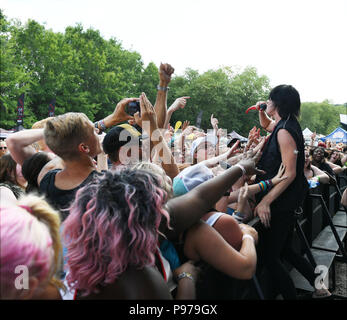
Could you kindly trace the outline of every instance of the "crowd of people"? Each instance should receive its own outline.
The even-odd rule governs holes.
[[[278,292],[286,299],[296,299],[296,292],[293,282],[283,263],[283,257],[294,266],[314,285],[316,275],[307,260],[296,253],[291,247],[294,225],[294,213],[302,204],[309,187],[336,182],[336,175],[347,169],[347,145],[343,149],[314,147],[314,134],[311,145],[305,146],[298,118],[300,110],[300,95],[291,85],[280,85],[271,90],[268,101],[257,101],[260,124],[266,135],[261,136],[260,128],[250,128],[247,143],[232,138],[218,126],[218,120],[211,114],[211,129],[206,132],[186,121],[177,125],[170,124],[171,115],[188,106],[189,96],[177,98],[171,106],[167,108],[167,91],[174,69],[170,64],[160,64],[157,96],[154,107],[143,92],[139,98],[125,98],[118,103],[113,113],[94,123],[85,114],[72,112],[41,120],[30,129],[16,132],[0,143],[1,249],[0,279],[2,299],[197,299],[197,280],[205,277],[200,266],[205,264],[234,279],[251,279],[255,274],[258,260],[257,245],[261,240],[264,244],[264,264],[270,274]],[[260,238],[257,231],[246,223],[258,216],[265,229]],[[19,265],[27,267],[27,277],[18,285],[16,269]],[[313,298],[329,297],[330,293],[326,287],[314,290]],[[135,112],[129,112],[131,103],[137,105]],[[347,206],[346,191],[341,202]],[[259,107],[265,103],[266,109]]]

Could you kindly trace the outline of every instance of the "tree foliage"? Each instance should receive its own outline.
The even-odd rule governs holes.
[[[320,134],[327,135],[340,126],[340,119],[339,114],[347,114],[347,107],[344,105],[337,106],[330,104],[328,100],[326,100],[320,103],[314,102],[308,102],[302,103],[301,110],[300,122],[302,129],[308,128],[312,131],[315,131]]]
[[[216,70],[210,70],[200,75],[196,70],[186,69],[184,76],[180,76],[173,79],[169,96],[169,100],[174,100],[175,97],[184,96],[191,96],[185,109],[176,112],[172,118],[172,123],[179,120],[188,120],[195,125],[197,116],[202,109],[203,113],[201,126],[204,130],[211,128],[210,121],[211,113],[219,120],[219,127],[230,131],[234,130],[242,135],[247,135],[249,130],[255,125],[259,126],[258,116],[256,112],[246,115],[245,110],[259,100],[266,98],[269,90],[269,81],[267,77],[263,76],[258,76],[255,68],[249,67],[245,68],[242,72],[234,72],[230,67]]]

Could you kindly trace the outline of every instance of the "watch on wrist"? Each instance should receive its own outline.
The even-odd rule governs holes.
[[[163,91],[167,91],[171,88],[167,87],[162,87],[159,85],[157,85],[157,90]]]

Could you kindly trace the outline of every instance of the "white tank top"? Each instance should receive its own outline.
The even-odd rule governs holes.
[[[205,222],[212,227],[215,223],[221,216],[225,214],[226,213],[221,212],[217,212],[215,213],[208,218]]]

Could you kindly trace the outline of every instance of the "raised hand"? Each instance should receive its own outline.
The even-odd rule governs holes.
[[[260,174],[264,174],[265,172],[256,168],[256,164],[260,159],[261,155],[261,151],[259,149],[255,154],[254,150],[250,150],[248,151],[243,153],[243,159],[237,164],[239,164],[245,168],[246,172],[247,175]]]
[[[160,66],[159,70],[160,86],[168,87],[166,86],[170,83],[172,74],[174,73],[174,69],[171,65],[166,63],[164,64],[161,63]]]
[[[227,152],[227,157],[228,159],[239,152],[238,145],[239,147],[240,140],[237,140],[233,145]]]
[[[212,113],[210,120],[211,124],[213,128],[213,129],[218,130],[218,119],[213,117],[213,115]]]
[[[154,108],[146,96],[145,93],[142,93],[139,99],[140,101],[140,105],[141,113],[137,112],[134,115],[135,121],[138,125],[142,127],[143,123],[143,121],[149,121],[150,123],[150,130],[154,130],[158,128],[157,119],[156,114]]]
[[[186,120],[185,120],[182,126],[182,132],[186,130],[189,126],[190,122]],[[193,128],[192,129],[193,131]]]
[[[171,106],[169,107],[168,112],[174,112],[178,110],[179,109],[183,109],[185,106],[188,98],[189,100],[190,98],[189,96],[185,96],[183,97],[177,98]]]

